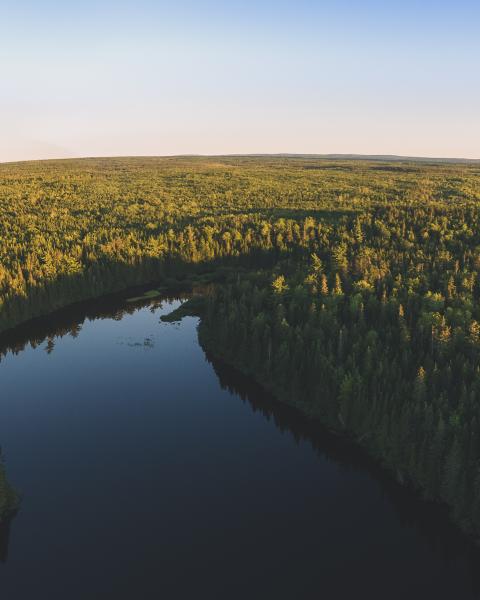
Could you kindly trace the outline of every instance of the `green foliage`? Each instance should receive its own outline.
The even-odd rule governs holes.
[[[455,517],[464,527],[480,531],[480,166],[472,165],[331,161],[302,158],[234,158],[94,159],[0,165],[0,331],[76,300],[151,282],[167,285],[170,277],[203,279],[205,272],[221,274],[214,292],[206,294],[202,330],[214,350],[260,379],[282,399],[361,439],[383,462],[431,497],[451,504]]]
[[[274,279],[272,283],[272,287],[275,294],[282,294],[286,291],[288,290],[288,286],[285,281],[285,277],[282,275],[280,275]]]

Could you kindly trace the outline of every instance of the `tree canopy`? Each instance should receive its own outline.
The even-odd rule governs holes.
[[[210,349],[256,377],[281,399],[357,438],[400,478],[421,489],[426,497],[450,504],[456,521],[470,531],[480,531],[480,165],[394,163],[288,158],[219,157],[215,158],[88,159],[0,165],[0,331],[74,301],[165,278],[228,268],[228,277],[208,296],[200,334]]]

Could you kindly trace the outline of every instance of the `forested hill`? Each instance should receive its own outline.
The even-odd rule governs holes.
[[[467,166],[327,161],[271,158],[153,159],[93,159],[37,162],[0,165],[0,330],[77,299],[99,294],[161,275],[167,266],[228,258],[258,252],[274,254],[288,251],[306,253],[307,232],[317,220],[325,225],[325,232],[337,224],[368,222],[373,248],[366,241],[361,250],[377,254],[371,267],[381,271],[367,276],[374,279],[386,275],[379,246],[393,235],[402,238],[394,260],[398,262],[408,251],[417,262],[426,260],[417,251],[430,253],[436,237],[445,242],[452,261],[463,259],[462,250],[474,252],[480,167]]]
[[[420,488],[427,497],[451,504],[456,521],[470,531],[480,532],[480,164],[442,164],[271,157],[92,159],[6,164],[0,165],[0,330],[74,301],[135,285],[222,267],[223,281],[209,297],[202,327],[205,343],[276,391],[278,396],[359,439],[402,478]]]

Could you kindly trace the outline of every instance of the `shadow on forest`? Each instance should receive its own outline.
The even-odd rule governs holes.
[[[341,208],[315,209],[282,207],[277,206],[269,208],[240,207],[236,209],[232,207],[232,210],[220,209],[213,211],[202,211],[196,214],[197,221],[214,221],[220,217],[224,218],[231,217],[238,217],[243,215],[250,216],[254,215],[273,223],[283,218],[299,222],[300,224],[306,218],[311,217],[320,221],[327,222],[331,222],[343,217],[351,217],[365,211],[357,208]],[[192,224],[192,218],[189,216],[177,221],[181,228]]]
[[[40,296],[25,297],[21,295],[10,297],[10,305],[6,305],[7,322],[12,326],[0,330],[0,358],[8,350],[15,352],[23,349],[24,344],[30,342],[36,343],[38,335],[30,333],[40,330],[42,339],[48,335],[51,322],[67,315],[67,322],[72,322],[72,314],[84,314],[91,306],[94,313],[99,306],[111,306],[112,299],[138,295],[149,289],[159,286],[164,290],[184,291],[190,289],[192,283],[202,283],[202,278],[209,273],[211,281],[223,281],[226,275],[249,269],[259,270],[273,267],[278,260],[295,254],[291,249],[283,250],[276,248],[263,249],[255,247],[249,253],[192,262],[178,256],[146,260],[140,265],[126,263],[120,260],[112,261],[93,274],[95,284],[91,285],[91,272],[87,272],[73,275],[65,275],[43,289]]]
[[[0,314],[0,355],[2,346],[16,347],[18,335],[24,337],[23,330],[29,330],[34,319],[42,318],[73,304],[85,302],[94,297],[97,304],[103,296],[118,294],[130,289],[161,285],[166,289],[172,287],[172,282],[183,283],[187,278],[208,272],[217,276],[221,270],[252,269],[256,271],[274,266],[279,260],[293,256],[297,259],[310,256],[309,245],[301,246],[293,244],[282,247],[275,246],[270,239],[265,245],[253,245],[248,251],[239,253],[238,248],[230,255],[190,261],[179,255],[154,257],[144,257],[141,262],[127,263],[123,260],[113,259],[75,274],[68,274],[60,276],[38,289],[33,287],[27,295],[21,293],[13,294],[4,305]],[[241,214],[257,214],[272,222],[282,218],[297,221],[300,227],[305,218],[311,217],[326,222],[349,216],[352,220],[358,211],[345,209],[300,210],[273,207],[269,209],[239,209],[238,213],[232,212],[215,215],[209,214],[204,215],[213,220],[221,216],[233,218]],[[276,237],[273,229],[270,237]]]

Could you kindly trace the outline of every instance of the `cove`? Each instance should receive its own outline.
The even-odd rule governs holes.
[[[75,307],[23,328],[0,360],[0,440],[10,481],[24,496],[19,513],[1,533],[0,595],[6,599],[175,598],[456,598],[479,598],[480,560],[477,550],[451,525],[443,512],[393,483],[358,449],[276,402],[247,378],[205,354],[197,339],[198,318],[186,317],[179,323],[162,323],[159,318],[179,306],[181,300],[166,297],[135,306],[118,297]]]

